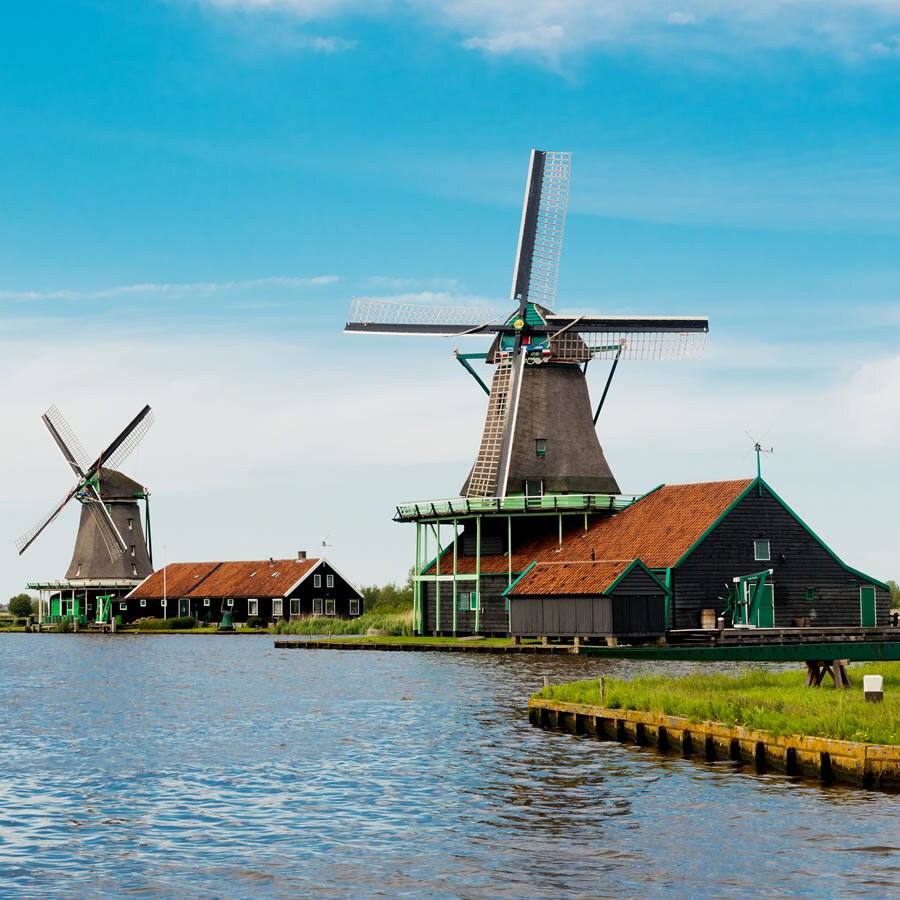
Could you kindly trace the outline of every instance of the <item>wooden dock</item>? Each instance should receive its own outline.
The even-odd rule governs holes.
[[[276,640],[273,645],[279,649],[332,650],[353,651],[384,651],[501,654],[572,654],[575,650],[572,645],[514,644],[495,645],[472,642],[453,644],[394,642],[333,640]]]

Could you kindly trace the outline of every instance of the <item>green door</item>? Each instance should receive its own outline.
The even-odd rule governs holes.
[[[179,617],[188,617],[190,614],[190,598],[179,598]]]
[[[874,627],[876,624],[876,591],[874,587],[870,586],[860,587],[861,627]]]
[[[757,610],[757,626],[761,628],[770,628],[774,627],[774,586],[770,583],[766,583],[763,588],[762,596],[760,598]]]

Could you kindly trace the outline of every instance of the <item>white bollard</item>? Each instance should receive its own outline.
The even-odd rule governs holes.
[[[864,695],[866,702],[871,702],[875,703],[883,701],[883,676],[877,675],[865,675],[863,680],[864,682]]]

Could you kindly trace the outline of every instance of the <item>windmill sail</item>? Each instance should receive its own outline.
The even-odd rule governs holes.
[[[531,155],[512,285],[512,299],[525,303],[529,301],[552,307],[555,298],[560,257],[567,209],[570,174],[571,152],[550,152],[533,150]]]
[[[441,307],[418,304],[393,302],[376,299],[353,298],[345,331],[350,332],[445,335],[455,335],[477,331],[496,321],[497,315],[493,308]]]

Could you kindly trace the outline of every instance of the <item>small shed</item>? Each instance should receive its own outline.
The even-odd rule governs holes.
[[[621,561],[561,562],[538,562],[529,567],[506,591],[509,602],[511,634],[516,636],[559,637],[611,637],[646,640],[662,636],[666,630],[666,586],[638,559]]]

